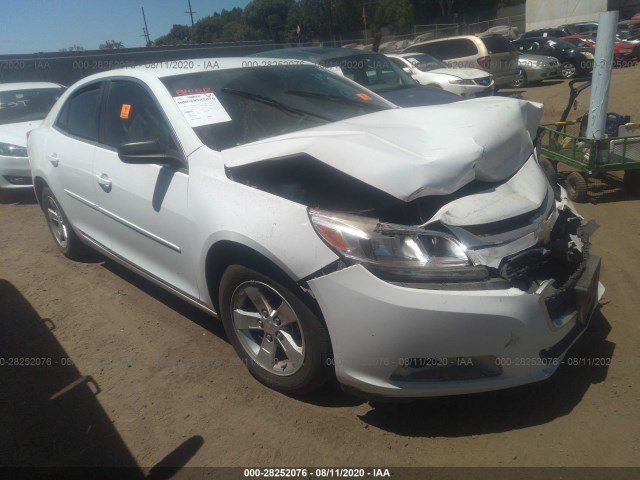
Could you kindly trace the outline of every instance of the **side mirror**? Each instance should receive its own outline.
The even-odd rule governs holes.
[[[175,151],[168,150],[160,144],[159,139],[152,139],[143,141],[126,143],[119,146],[117,151],[119,157],[123,163],[132,164],[155,164],[180,167],[185,166],[185,161],[181,154]]]
[[[412,74],[413,73],[411,69],[412,68],[407,67],[403,67],[403,71],[409,74]]]

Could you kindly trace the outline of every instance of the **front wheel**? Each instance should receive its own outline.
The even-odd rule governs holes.
[[[561,74],[562,78],[566,79],[570,79],[575,77],[577,73],[577,68],[575,64],[571,62],[567,61],[562,64],[561,70]]]
[[[512,83],[512,87],[517,88],[524,88],[527,84],[527,79],[526,72],[522,69],[520,69],[518,73],[518,78]]]
[[[565,185],[568,196],[572,201],[581,202],[586,201],[587,195],[587,181],[585,177],[582,173],[578,172],[571,172],[566,179]]]
[[[45,216],[50,231],[58,248],[65,257],[72,259],[79,260],[85,257],[88,253],[89,249],[83,244],[74,231],[67,217],[54,194],[48,187],[43,187],[41,194],[41,207]]]
[[[293,292],[295,285],[290,288],[264,274],[240,265],[232,265],[225,270],[220,283],[219,296],[220,314],[227,336],[240,358],[255,378],[269,387],[287,394],[302,395],[318,389],[328,381],[331,375],[331,350],[328,332],[322,320]]]

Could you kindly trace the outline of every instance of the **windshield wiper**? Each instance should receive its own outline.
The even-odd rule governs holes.
[[[282,111],[289,112],[303,117],[312,116],[330,122],[332,119],[316,113],[310,112],[286,105],[272,98],[257,94],[227,87],[221,89],[222,92],[235,95],[268,105]]]
[[[347,97],[322,93],[301,91],[292,90],[288,90],[283,93],[288,94],[312,98],[319,98],[324,99],[338,103],[348,103],[353,105],[365,107],[371,110],[375,110],[377,111],[383,109],[378,105],[366,103],[366,101],[351,99]]]

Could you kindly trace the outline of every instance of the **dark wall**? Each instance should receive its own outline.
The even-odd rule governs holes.
[[[111,69],[167,61],[202,58],[217,57],[244,56],[266,50],[273,49],[277,45],[262,42],[258,43],[227,44],[221,45],[198,45],[167,47],[135,48],[128,49],[55,53],[43,53],[24,55],[0,55],[0,83],[31,81],[46,81],[58,83],[69,86],[79,79],[92,74]]]

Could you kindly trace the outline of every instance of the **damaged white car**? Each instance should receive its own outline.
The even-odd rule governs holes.
[[[541,114],[541,105],[507,98],[476,99],[448,105],[400,109],[348,79],[304,62],[254,58],[163,63],[103,73],[81,80],[64,94],[41,126],[30,134],[28,146],[36,193],[58,248],[67,256],[77,258],[88,245],[221,319],[229,339],[251,373],[264,384],[291,395],[311,392],[335,375],[346,390],[371,398],[440,396],[500,389],[545,379],[555,372],[568,349],[583,332],[600,297],[599,258],[590,254],[589,230],[558,187],[552,188],[537,162],[532,142]]]

